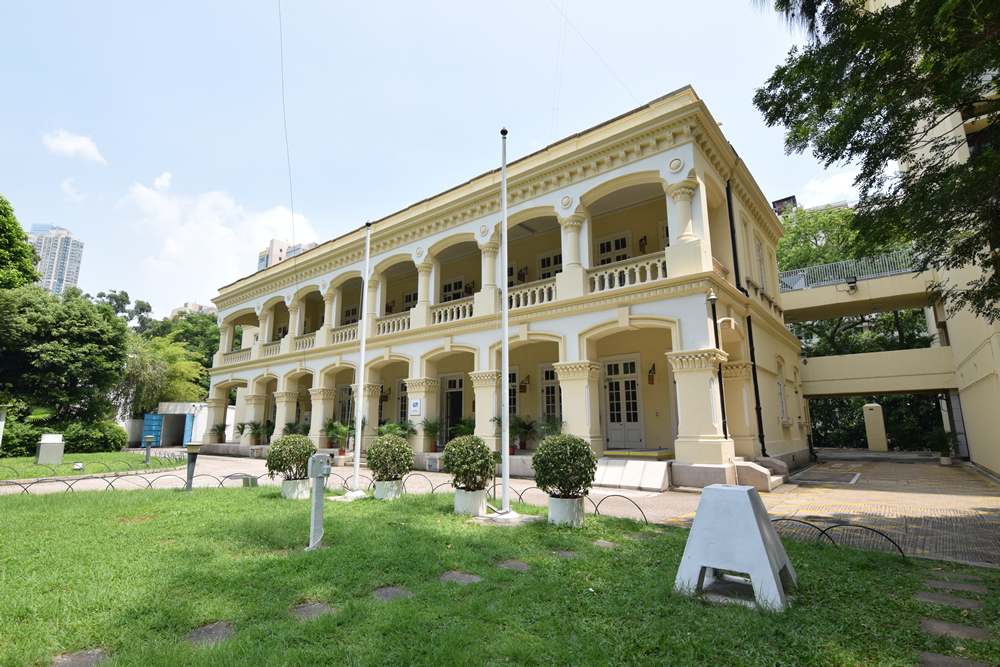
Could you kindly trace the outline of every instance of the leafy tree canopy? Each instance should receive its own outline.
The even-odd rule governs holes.
[[[10,289],[28,285],[41,278],[35,267],[38,258],[34,248],[28,242],[28,237],[15,217],[13,208],[6,198],[0,195],[0,289]]]
[[[814,209],[810,210],[799,208],[781,219],[786,233],[777,245],[777,260],[780,271],[796,269],[838,262],[853,258],[849,249],[854,234],[850,227],[854,210],[845,208],[835,209]]]
[[[111,290],[107,293],[99,292],[96,297],[97,303],[105,303],[109,305],[117,316],[122,316],[128,324],[134,320],[138,320],[137,329],[152,319],[147,315],[153,311],[148,301],[136,300],[134,306],[130,307],[131,301],[127,291]]]
[[[200,356],[200,361],[206,372],[198,381],[207,391],[210,379],[206,371],[212,367],[214,355],[219,350],[220,334],[216,314],[184,312],[175,316],[158,320],[151,320],[136,329],[146,338],[165,337],[175,333],[175,340],[184,344],[186,349]],[[237,327],[234,335],[235,349],[239,349],[242,335],[242,327]]]
[[[993,0],[904,0],[871,13],[864,2],[849,0],[777,0],[776,9],[808,29],[812,39],[802,48],[795,47],[753,99],[768,124],[787,127],[785,142],[787,152],[811,151],[825,165],[854,163],[860,168],[855,182],[861,195],[852,224],[856,247],[875,246],[910,241],[922,268],[957,269],[971,264],[980,268],[980,277],[966,284],[950,283],[941,286],[951,311],[967,307],[991,321],[1000,317],[1000,127],[1000,106],[995,92],[1000,84],[1000,4]],[[968,141],[971,154],[966,161],[966,137],[960,122],[975,119]]]

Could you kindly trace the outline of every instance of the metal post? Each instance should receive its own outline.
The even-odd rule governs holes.
[[[361,444],[363,435],[364,401],[366,378],[365,366],[366,344],[366,327],[367,321],[366,314],[368,307],[368,284],[370,277],[370,260],[371,222],[366,222],[365,251],[365,266],[362,278],[362,289],[361,318],[359,322],[359,360],[355,375],[357,390],[355,397],[355,433],[352,490],[348,493],[346,497],[354,498],[365,497],[364,492],[359,489]]]
[[[321,541],[324,533],[323,518],[324,489],[327,476],[331,473],[330,456],[324,453],[318,453],[311,456],[308,462],[308,476],[313,478],[312,501],[309,546],[304,550],[308,551],[321,548]]]
[[[186,492],[193,492],[193,480],[196,462],[201,444],[187,444],[187,482],[185,488]]]
[[[145,465],[148,466],[150,462],[150,452],[154,436],[148,435],[144,436],[145,444]]]

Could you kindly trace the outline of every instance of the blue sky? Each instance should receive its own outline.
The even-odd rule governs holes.
[[[684,2],[665,1],[513,0],[506,2],[393,2],[339,3],[284,0],[281,7],[284,32],[285,97],[295,214],[294,241],[327,240],[500,165],[499,127],[508,127],[511,160],[691,83],[771,200],[795,194],[808,206],[852,197],[850,168],[823,169],[810,155],[785,156],[780,128],[768,129],[750,100],[797,38],[776,15],[753,8],[750,0]],[[187,300],[207,304],[221,286],[255,271],[257,254],[271,237],[293,239],[282,110],[277,2],[174,2],[169,3],[103,2],[6,3],[0,6],[0,73],[5,101],[0,107],[0,193],[10,200],[23,227],[41,223],[64,226],[86,242],[79,285],[91,294],[116,288],[151,302],[158,317]]]

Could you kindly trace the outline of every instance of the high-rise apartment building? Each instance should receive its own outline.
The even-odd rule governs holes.
[[[276,264],[286,259],[302,253],[317,246],[316,242],[308,243],[301,243],[292,245],[285,241],[278,239],[271,239],[268,247],[259,253],[257,272]]]
[[[71,232],[57,225],[32,225],[28,241],[34,246],[40,257],[36,268],[43,275],[38,284],[50,293],[60,295],[66,287],[77,286],[84,244],[82,240],[74,238]]]

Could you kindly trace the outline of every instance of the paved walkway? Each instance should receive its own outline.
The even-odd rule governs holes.
[[[944,468],[933,463],[873,460],[854,461],[836,460],[794,474],[791,483],[761,497],[773,518],[792,518],[825,528],[835,524],[858,524],[874,528],[893,538],[908,555],[1000,566],[1000,486],[970,467],[959,465]],[[660,493],[599,488],[591,491],[588,512],[599,506],[600,513],[672,525],[690,526],[700,498],[698,493],[668,492]],[[185,469],[151,475],[147,478],[129,476],[36,483],[27,488],[30,493],[66,492],[69,482],[74,490],[176,488],[184,485]],[[229,475],[242,474],[258,477],[260,485],[277,485],[278,481],[268,480],[263,460],[202,455],[198,458],[195,486],[216,486]],[[829,534],[838,542],[861,548],[892,550],[891,544],[873,532],[848,528],[833,528]],[[449,492],[450,475],[418,471],[406,479],[407,493]],[[533,487],[533,480],[511,479],[512,499],[543,505],[547,496]],[[820,537],[817,529],[791,521],[777,523],[779,532],[802,540]],[[327,487],[339,488],[343,480],[351,480],[352,467],[336,467]],[[21,493],[26,483],[0,486],[0,494]],[[367,488],[369,471],[362,467],[362,487]],[[226,486],[240,486],[241,479],[224,480]]]

